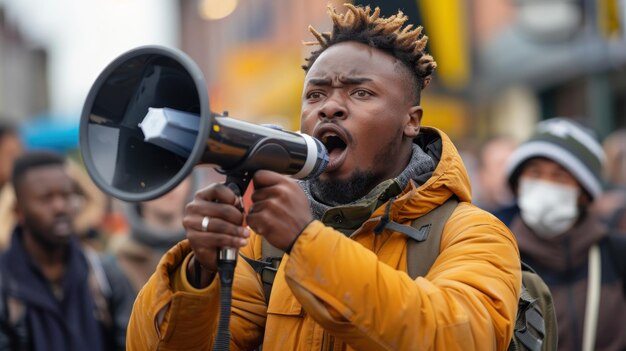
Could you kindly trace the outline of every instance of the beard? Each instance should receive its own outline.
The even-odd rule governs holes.
[[[74,232],[73,227],[71,231],[59,232],[55,232],[55,231],[51,224],[43,224],[37,217],[26,215],[24,223],[29,223],[26,225],[22,225],[25,232],[29,233],[32,239],[39,245],[46,250],[51,251],[63,248],[68,245]]]
[[[386,180],[381,175],[376,173],[371,170],[355,170],[349,179],[343,180],[322,181],[318,178],[310,179],[310,188],[312,196],[318,201],[331,206],[344,205],[355,201],[365,196],[376,186],[380,183]],[[389,162],[389,155],[398,155],[401,147],[400,143],[402,131],[401,129],[395,134],[400,135],[393,138],[378,151],[374,158],[374,164],[385,164]]]
[[[323,181],[318,178],[310,180],[311,194],[318,201],[331,206],[335,206],[348,204],[357,200],[368,194],[378,184],[387,179],[381,179],[381,175],[377,174],[370,170],[365,171],[359,170],[355,170],[349,178],[345,180],[341,180]],[[396,155],[401,146],[401,140],[402,130],[400,127],[395,137],[391,138],[374,156],[374,164],[384,164],[389,162],[389,155]]]
[[[377,179],[373,172],[369,171],[356,171],[348,180],[322,181],[318,178],[310,180],[310,189],[313,197],[318,201],[331,206],[344,205],[352,202],[366,195],[376,184]]]

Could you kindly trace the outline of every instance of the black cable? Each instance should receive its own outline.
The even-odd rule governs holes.
[[[231,311],[232,297],[232,288],[235,268],[237,257],[237,250],[230,248],[222,248],[219,250],[218,265],[218,272],[220,279],[220,313],[217,333],[213,347],[213,351],[229,351],[230,331],[229,327]],[[242,205],[241,195],[247,187],[250,180],[248,172],[242,175],[229,175],[226,180],[226,184],[235,194],[238,197],[239,205]]]
[[[215,340],[213,350],[216,351],[225,351],[229,350],[230,336],[230,332],[229,327],[231,311],[232,295],[232,286],[236,260],[220,260],[218,263],[218,272],[220,279],[220,314],[217,334]]]

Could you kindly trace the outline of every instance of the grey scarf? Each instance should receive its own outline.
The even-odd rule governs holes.
[[[400,191],[408,185],[410,179],[414,179],[420,186],[424,180],[430,178],[422,176],[433,172],[435,168],[435,163],[432,158],[425,153],[418,145],[413,144],[412,149],[412,156],[408,165],[394,180],[399,186]],[[310,189],[310,185],[309,181],[300,181],[299,184],[309,199],[311,209],[314,219],[321,219],[324,213],[333,207],[318,201],[314,198]],[[386,198],[380,200],[386,201],[389,197],[397,195],[397,194],[386,192]],[[352,204],[360,201],[363,199],[356,199]],[[381,190],[376,187],[372,192]],[[363,197],[366,198],[370,197],[371,193]],[[351,204],[344,205],[348,206]]]

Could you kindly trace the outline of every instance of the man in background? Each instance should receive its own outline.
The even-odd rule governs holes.
[[[194,171],[191,176],[182,181],[179,185],[166,194],[154,200],[137,203],[123,203],[122,207],[128,223],[129,232],[124,235],[118,235],[112,238],[110,248],[114,254],[120,266],[124,271],[132,283],[135,292],[139,291],[153,273],[159,261],[164,253],[185,238],[185,231],[182,223],[185,205],[189,202],[202,183],[200,172]]]
[[[507,160],[518,144],[513,138],[504,136],[495,136],[484,142],[479,150],[477,159],[478,165],[477,174],[477,184],[475,204],[486,211],[493,212],[505,207],[510,206],[513,202],[513,196],[507,184],[505,165]]]
[[[609,134],[605,139],[603,143],[603,148],[607,158],[604,169],[603,175],[607,185],[607,190],[594,202],[593,209],[613,231],[626,235],[626,129],[618,129]]]
[[[74,230],[75,201],[75,187],[67,172],[64,158],[57,154],[46,152],[29,152],[17,159],[12,172],[12,182],[16,196],[16,211],[17,224],[12,234],[10,246],[0,259],[0,349],[49,351],[58,350],[124,350],[126,328],[134,297],[129,282],[112,261],[102,259],[92,251],[83,250]]]
[[[507,175],[511,189],[516,197],[516,206],[496,214],[509,226],[517,238],[522,260],[536,270],[550,288],[556,312],[558,328],[558,350],[564,351],[593,350],[624,350],[626,346],[626,261],[622,258],[626,250],[626,242],[623,237],[609,236],[609,230],[590,209],[592,204],[603,192],[601,172],[605,156],[601,146],[591,131],[570,119],[554,118],[538,124],[534,135],[512,154],[507,165]]]

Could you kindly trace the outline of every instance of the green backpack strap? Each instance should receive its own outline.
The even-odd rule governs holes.
[[[413,221],[411,227],[401,225],[394,222],[388,222],[383,228],[404,233],[411,238],[407,244],[407,260],[409,275],[414,278],[425,275],[431,267],[439,253],[440,238],[445,224],[459,202],[454,195],[443,204],[421,217]],[[258,261],[241,255],[253,268],[256,272],[260,274],[263,285],[266,303],[269,303],[271,291],[275,276],[283,256],[284,252],[270,244],[266,239],[262,237],[261,246],[262,260]],[[430,238],[433,240],[425,240]]]
[[[533,269],[521,261],[522,275],[522,284],[521,295],[518,301],[518,310],[515,323],[514,333],[508,349],[510,351],[556,351],[558,340],[558,333],[555,312],[551,294],[545,283]],[[425,215],[413,221],[411,226],[414,231],[397,228],[397,230],[406,234],[412,239],[407,239],[407,266],[408,274],[414,279],[427,274],[440,252],[440,242],[444,226],[459,202],[456,198],[452,197],[443,204]]]
[[[285,252],[270,244],[264,237],[261,237],[261,248],[262,260],[255,260],[245,256],[240,253],[240,256],[260,275],[263,286],[266,304],[269,304],[272,287],[277,271],[283,256]]]
[[[261,273],[261,278],[263,282],[264,286],[264,293],[267,305],[269,303],[272,287],[276,274],[284,253],[285,252],[270,244],[265,237],[262,237],[261,247],[262,257],[262,261],[269,263],[269,265],[265,267]]]
[[[513,337],[508,350],[515,350],[552,351],[557,349],[558,341],[558,328],[552,295],[548,287],[540,276],[528,265],[521,260],[522,280],[522,288],[520,297],[518,303],[518,309],[515,328]]]
[[[414,280],[419,276],[425,276],[429,271],[440,252],[440,242],[443,229],[448,219],[459,203],[458,199],[453,196],[444,203],[426,214],[414,220],[411,226],[423,234],[421,242],[412,237],[407,240],[407,263],[408,273]]]

